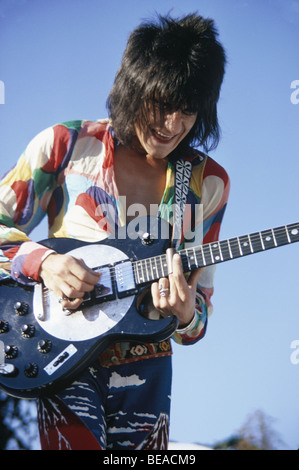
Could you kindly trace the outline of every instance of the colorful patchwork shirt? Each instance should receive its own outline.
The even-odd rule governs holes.
[[[114,230],[113,226],[123,226],[126,222],[126,209],[123,198],[119,195],[114,172],[114,149],[117,144],[110,121],[106,119],[95,121],[74,121],[58,124],[39,133],[29,144],[14,167],[0,180],[0,280],[10,276],[20,283],[30,285],[40,281],[39,274],[40,266],[49,249],[31,240],[30,233],[44,218],[48,218],[49,238],[65,237],[80,239],[87,242],[96,242],[104,239]],[[225,170],[211,158],[199,151],[194,151],[192,156],[182,156],[186,161],[190,161],[192,168],[191,179],[186,199],[186,213],[191,213],[192,226],[188,227],[195,233],[196,245],[212,242],[218,240],[219,232],[229,193],[229,179]],[[172,339],[181,344],[191,344],[204,337],[208,317],[212,311],[211,297],[213,293],[214,266],[208,266],[201,269],[196,300],[196,311],[197,319],[192,330],[182,334],[175,332]],[[114,345],[103,353],[102,363],[106,364],[134,360],[148,356],[169,354],[171,349],[168,342],[136,346],[126,343]],[[171,221],[171,209],[174,203],[174,163],[171,159],[168,164],[165,190],[158,212],[159,216]],[[186,241],[183,234],[179,248],[185,247]],[[188,241],[188,248],[193,243]]]

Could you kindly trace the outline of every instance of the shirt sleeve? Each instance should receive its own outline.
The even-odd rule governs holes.
[[[229,195],[230,185],[230,180],[225,170],[211,158],[207,157],[205,168],[202,175],[202,180],[197,182],[201,189],[198,190],[201,194],[199,209],[194,231],[195,235],[193,242],[188,242],[188,247],[196,246],[219,240],[219,236],[221,225],[227,204]],[[196,297],[195,317],[192,328],[183,333],[175,332],[172,338],[178,343],[184,345],[189,345],[195,343],[204,337],[207,329],[208,319],[212,313],[213,309],[211,298],[214,292],[214,283],[215,265],[202,268],[199,275]]]
[[[0,279],[7,277],[9,273],[12,278],[23,284],[32,284],[40,279],[38,275],[41,262],[48,253],[48,248],[31,241],[29,236],[31,232],[41,221],[47,212],[49,202],[53,191],[57,185],[57,180],[61,172],[63,159],[66,153],[68,145],[65,126],[58,125],[47,129],[38,134],[29,144],[19,159],[17,163],[0,181],[0,247],[1,251],[0,266]]]

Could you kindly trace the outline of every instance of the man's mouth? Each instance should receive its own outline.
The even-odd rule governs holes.
[[[165,134],[162,132],[156,129],[153,129],[152,127],[151,132],[153,133],[154,137],[158,139],[159,141],[164,142],[168,142],[172,140],[175,136],[173,135],[169,135]]]

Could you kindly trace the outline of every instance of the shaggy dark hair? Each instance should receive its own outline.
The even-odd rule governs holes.
[[[213,20],[204,18],[195,14],[191,14],[179,19],[158,16],[157,22],[144,22],[130,34],[122,60],[121,65],[116,75],[114,84],[107,100],[107,106],[116,137],[123,145],[130,146],[135,135],[135,125],[137,121],[140,126],[146,126],[149,107],[160,111],[162,118],[164,113],[170,110],[191,113],[198,113],[196,121],[192,129],[179,146],[181,150],[191,145],[195,146],[200,145],[207,151],[213,149],[218,145],[220,132],[217,114],[217,103],[223,79],[226,59],[223,47],[217,40],[218,34],[214,26]]]

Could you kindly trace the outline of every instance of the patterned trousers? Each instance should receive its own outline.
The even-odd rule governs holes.
[[[168,443],[172,369],[170,356],[147,359],[115,366],[105,367],[96,364],[91,367],[76,381],[70,386],[55,396],[39,399],[38,406],[38,416],[41,445],[42,450],[142,450],[166,450]]]

